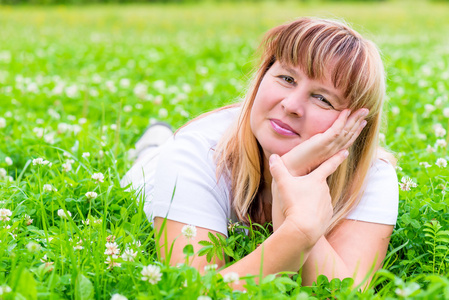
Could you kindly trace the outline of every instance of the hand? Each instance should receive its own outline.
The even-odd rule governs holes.
[[[297,146],[282,156],[283,161],[292,175],[299,176],[308,174],[326,160],[334,155],[341,150],[349,148],[357,138],[367,123],[364,119],[368,113],[368,109],[362,108],[349,116],[351,110],[343,110],[330,128],[323,133],[317,134]]]
[[[339,152],[324,162],[317,168],[307,175],[296,177],[292,176],[278,155],[274,154],[270,157],[270,171],[273,178],[272,185],[273,209],[273,226],[275,230],[286,221],[307,237],[311,245],[314,245],[327,229],[333,214],[333,210],[329,188],[326,181],[327,177],[332,174],[345,159],[348,154],[347,149]]]

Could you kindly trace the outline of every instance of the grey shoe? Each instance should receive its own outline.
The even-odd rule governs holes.
[[[136,151],[135,154],[138,157],[141,152],[145,149],[152,147],[157,147],[161,145],[167,141],[173,134],[172,127],[168,123],[162,122],[157,122],[150,125],[136,143],[135,146]]]

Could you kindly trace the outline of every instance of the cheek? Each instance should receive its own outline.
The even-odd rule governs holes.
[[[317,117],[313,118],[313,122],[312,127],[313,127],[313,131],[312,135],[319,133],[323,133],[324,132],[331,127],[337,118],[338,118],[339,112],[333,111],[323,113],[322,111]]]

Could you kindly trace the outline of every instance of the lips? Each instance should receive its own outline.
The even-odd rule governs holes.
[[[281,135],[286,136],[294,136],[298,135],[290,126],[277,119],[270,119],[270,122],[272,127],[274,131]]]

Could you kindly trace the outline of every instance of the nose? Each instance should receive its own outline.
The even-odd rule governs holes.
[[[281,101],[281,105],[285,113],[290,116],[298,117],[302,117],[304,114],[304,103],[305,105],[304,97],[303,95],[299,95],[294,93],[291,93]]]

